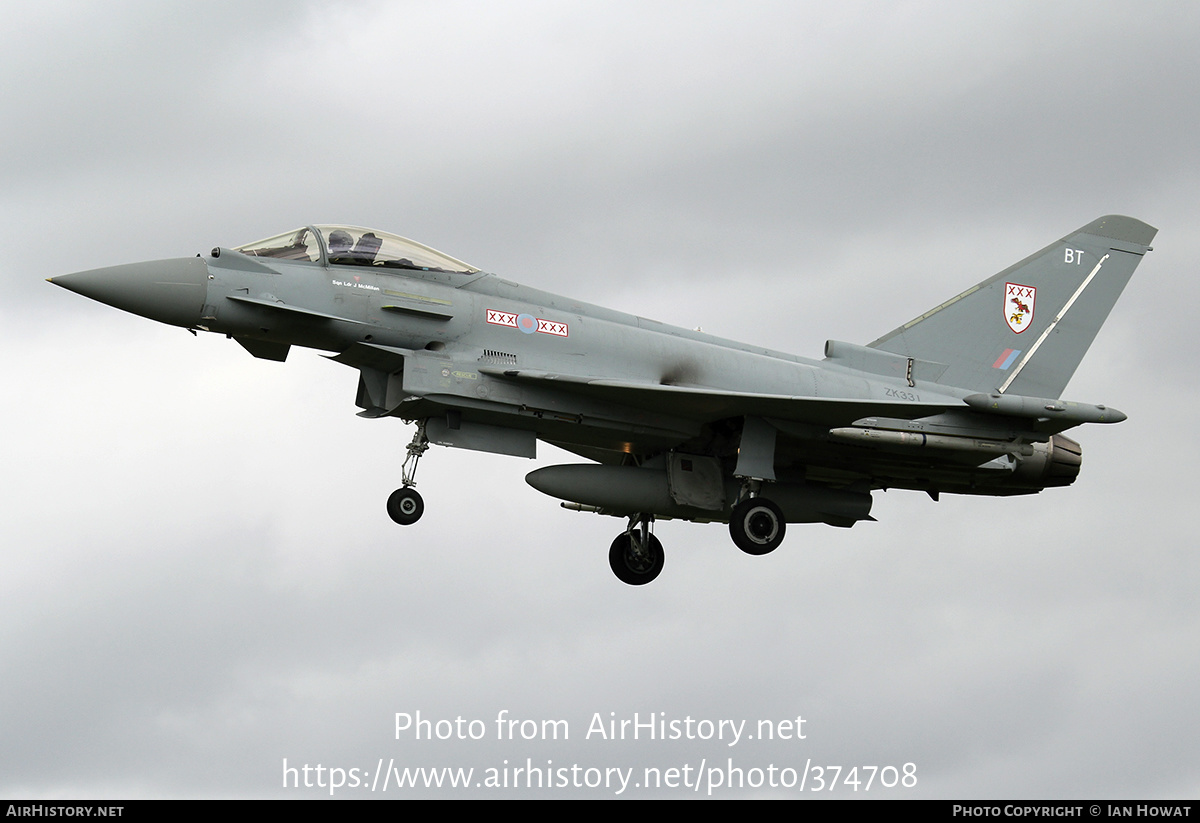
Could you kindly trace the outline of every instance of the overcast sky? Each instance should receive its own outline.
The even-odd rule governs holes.
[[[1195,798],[1199,793],[1200,562],[1194,541],[1197,336],[1200,158],[1200,12],[1182,3],[642,3],[49,3],[5,2],[0,39],[0,337],[4,342],[0,487],[0,797],[328,797],[329,788],[284,789],[284,763],[372,775],[377,766],[491,768],[601,769],[742,768],[860,767],[915,766],[916,787],[859,789],[858,797]],[[322,221],[367,225],[411,237],[509,279],[676,324],[818,358],[826,338],[864,343],[1105,213],[1131,214],[1161,232],[1064,396],[1125,410],[1128,422],[1075,429],[1085,460],[1077,483],[1030,498],[972,499],[877,491],[873,522],[849,530],[793,525],[781,550],[757,559],[735,549],[724,526],[659,522],[667,566],[653,585],[629,588],[612,577],[605,554],[622,521],[567,511],[523,483],[530,469],[578,459],[543,446],[536,461],[433,448],[420,467],[425,518],[404,530],[383,512],[412,430],[399,421],[355,417],[356,372],[299,349],[283,364],[253,359],[235,342],[156,324],[46,285],[44,277],[124,262],[193,255]],[[613,740],[587,734],[591,720],[634,717],[746,722],[742,740]],[[339,790],[340,797],[611,797],[615,787],[589,789]],[[397,712],[483,723],[483,740],[426,741],[394,729]],[[567,721],[569,740],[497,740],[496,716]],[[757,723],[800,718],[804,740],[759,740]],[[720,788],[714,796],[799,796],[797,788]],[[698,796],[692,789],[631,787],[622,796]]]

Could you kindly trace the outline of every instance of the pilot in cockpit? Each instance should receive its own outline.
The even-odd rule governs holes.
[[[334,230],[328,234],[328,252],[330,260],[339,260],[337,259],[348,257],[353,244],[353,238],[349,233],[343,230]]]

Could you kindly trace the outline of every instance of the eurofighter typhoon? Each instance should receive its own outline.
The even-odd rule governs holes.
[[[1062,432],[1084,423],[1116,423],[1126,416],[1111,407],[1058,399],[1158,230],[1132,217],[1104,216],[865,345],[828,340],[822,360],[811,360],[668,325],[518,285],[400,236],[351,226],[313,225],[233,249],[216,247],[209,256],[136,263],[54,277],[49,282],[110,305],[160,322],[230,336],[256,357],[283,362],[292,346],[311,347],[360,372],[356,400],[360,416],[398,418],[417,425],[401,469],[401,485],[386,502],[390,518],[406,527],[419,521],[425,506],[414,486],[418,461],[431,444],[534,458],[539,439],[575,453],[590,462],[539,468],[526,481],[571,509],[627,519],[609,550],[610,567],[619,579],[634,586],[652,581],[662,570],[664,551],[652,528],[656,518],[726,523],[735,546],[755,556],[778,549],[789,523],[822,523],[845,528],[870,519],[873,489],[920,489],[936,501],[941,494],[1018,495],[1073,483],[1081,467],[1081,446]]]

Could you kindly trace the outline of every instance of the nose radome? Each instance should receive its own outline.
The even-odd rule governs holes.
[[[191,328],[199,322],[207,291],[208,270],[204,259],[196,257],[135,263],[91,270],[50,278],[49,282],[111,306],[160,322]]]

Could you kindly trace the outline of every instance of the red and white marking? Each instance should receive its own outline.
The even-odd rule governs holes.
[[[517,313],[491,309],[486,309],[486,323],[515,328],[520,328],[518,320],[522,316]],[[552,321],[540,318],[535,318],[537,323],[536,332],[565,338],[569,336],[569,328],[567,323],[558,321]]]
[[[486,323],[517,328],[517,314],[503,311],[488,309],[486,312]]]
[[[1029,328],[1033,319],[1036,295],[1036,288],[1010,282],[1006,284],[1003,310],[1005,321],[1012,331],[1019,334]]]
[[[549,321],[539,318],[538,317],[537,322],[538,323],[537,332],[563,337],[568,337],[568,327],[566,323]]]

